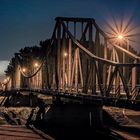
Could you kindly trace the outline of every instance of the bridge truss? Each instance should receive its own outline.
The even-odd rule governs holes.
[[[82,93],[90,95],[95,95],[103,97],[112,97],[119,98],[123,95],[127,99],[135,100],[138,94],[137,70],[140,65],[139,63],[140,57],[134,54],[118,45],[111,42],[108,37],[99,27],[96,23],[94,19],[88,18],[75,18],[57,17],[55,27],[51,38],[49,43],[46,47],[46,54],[42,60],[42,62],[38,68],[27,75],[26,73],[22,71],[21,64],[18,58],[18,53],[16,57],[17,61],[15,69],[15,73],[14,78],[14,83],[11,82],[14,88],[22,88],[23,76],[26,80],[26,83],[30,89],[34,89],[33,78],[35,82],[37,79],[40,84],[40,89],[46,90],[50,90],[62,92],[76,93]],[[122,61],[123,53],[125,53],[126,59],[125,57],[126,62],[124,64]],[[34,79],[34,77],[41,77],[41,79],[38,78]]]

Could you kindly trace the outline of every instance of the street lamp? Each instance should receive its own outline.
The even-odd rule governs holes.
[[[120,33],[117,37],[118,40],[121,41],[125,41],[126,43],[126,48],[129,52],[129,40],[121,34]]]
[[[7,79],[4,79],[4,83],[7,83]]]
[[[129,51],[129,41],[124,35],[120,34],[117,36],[117,37],[119,41],[123,41],[126,42],[126,50]],[[123,63],[125,63],[126,59],[125,52],[123,52]],[[126,71],[125,67],[123,67],[123,75],[125,75],[125,71]]]
[[[26,68],[24,68],[23,67],[22,72],[26,72]]]
[[[123,35],[119,34],[118,37],[119,40],[121,40],[125,37]]]
[[[64,52],[64,57],[67,57],[68,53],[67,55],[67,52]]]
[[[117,37],[119,41],[125,41],[127,46],[127,50],[129,50],[129,41],[124,35],[120,34],[117,36]]]
[[[39,88],[40,83],[41,79],[40,81],[41,76],[40,78],[40,72],[41,72],[40,70],[37,74],[36,72],[38,69],[40,65],[37,60],[33,62],[33,73],[36,73],[36,76],[33,78],[31,86],[34,88]]]
[[[38,62],[34,63],[34,67],[38,67],[40,65],[37,63]]]

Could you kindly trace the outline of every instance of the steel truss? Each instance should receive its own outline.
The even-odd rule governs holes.
[[[44,64],[42,67],[45,65],[45,72],[43,72],[45,84],[45,88],[60,91],[67,92],[83,93],[96,95],[106,97],[113,97],[120,98],[121,94],[123,93],[127,99],[132,99],[134,100],[137,96],[137,84],[136,67],[139,67],[140,65],[138,62],[140,59],[139,57],[118,45],[111,42],[107,36],[99,27],[96,23],[94,19],[88,18],[73,18],[57,17],[55,26],[52,37],[51,39],[53,43],[49,46],[49,50],[46,55],[46,59]],[[127,57],[131,59],[134,63],[122,63],[121,57],[122,53],[125,53]],[[123,72],[123,68],[125,68],[125,75]],[[28,78],[33,78],[29,76]]]

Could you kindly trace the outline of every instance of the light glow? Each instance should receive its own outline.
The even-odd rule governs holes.
[[[106,21],[106,26],[104,27],[106,31],[105,31],[110,41],[114,44],[124,44],[126,45],[128,41],[131,42],[131,46],[132,44],[135,48],[138,43],[139,45],[139,41],[138,38],[140,35],[139,30],[139,26],[135,26],[132,21],[132,18],[130,17],[125,16],[125,20],[123,17],[112,17]]]
[[[64,53],[64,57],[67,57],[68,54],[65,52]]]
[[[118,39],[121,40],[124,38],[123,35],[118,35]]]
[[[38,67],[40,65],[37,63],[38,62],[34,63],[34,67]]]
[[[7,83],[7,79],[4,79],[4,83]]]
[[[26,72],[26,68],[23,68],[22,71],[25,72]]]

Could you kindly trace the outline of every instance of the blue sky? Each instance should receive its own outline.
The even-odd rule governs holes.
[[[8,61],[13,57],[14,53],[19,51],[19,49],[28,46],[38,45],[40,40],[44,40],[51,37],[51,34],[53,30],[55,22],[54,18],[58,16],[79,17],[87,17],[94,18],[98,24],[102,27],[108,22],[110,17],[120,18],[121,16],[128,17],[133,17],[133,25],[140,25],[140,0],[0,0],[0,50],[1,48],[0,55],[0,61],[4,60]],[[140,50],[138,47],[137,50]]]

